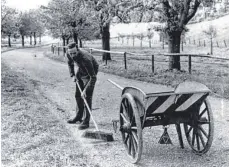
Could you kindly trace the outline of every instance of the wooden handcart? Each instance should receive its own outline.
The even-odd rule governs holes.
[[[135,87],[123,87],[110,80],[109,81],[122,90],[122,94],[120,108],[120,116],[119,120],[120,130],[122,137],[130,162],[137,163],[141,158],[143,143],[142,134],[142,130],[146,127],[156,126],[161,125],[165,127],[171,124],[175,124],[178,135],[179,143],[181,148],[185,148],[184,147],[180,124],[183,124],[186,138],[193,152],[199,155],[206,153],[211,147],[213,139],[214,128],[213,115],[207,96],[209,95],[210,91],[205,85],[195,82],[184,82],[178,85],[175,90],[170,92],[150,93],[146,94],[141,90]]]

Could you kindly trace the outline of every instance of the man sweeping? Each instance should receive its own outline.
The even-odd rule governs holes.
[[[70,75],[73,79],[74,82],[78,82],[79,85],[82,91],[82,93],[80,93],[80,91],[76,83],[76,86],[75,97],[77,105],[76,114],[76,116],[72,119],[68,120],[68,123],[72,124],[77,123],[81,123],[79,127],[78,127],[80,130],[85,129],[89,127],[90,118],[90,114],[88,110],[84,105],[83,96],[86,97],[86,100],[91,110],[92,106],[92,98],[95,84],[97,79],[97,75],[99,66],[97,62],[93,56],[89,53],[85,51],[80,50],[76,44],[77,43],[69,43],[68,48],[67,57]],[[78,68],[77,72],[75,74],[74,68],[74,64],[77,64]]]

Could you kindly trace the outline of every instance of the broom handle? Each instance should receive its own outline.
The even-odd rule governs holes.
[[[91,110],[85,98],[85,96],[82,97],[87,108],[90,114],[92,120],[94,124],[97,131],[99,131],[99,130],[98,126],[93,117],[92,114]],[[76,80],[76,83],[78,87],[81,94],[82,94],[82,91],[78,82]]]

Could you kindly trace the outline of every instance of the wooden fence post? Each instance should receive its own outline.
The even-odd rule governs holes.
[[[133,35],[133,46],[134,48],[135,41],[135,37]]]
[[[124,52],[124,61],[125,69],[127,69],[127,65],[126,56],[126,52]]]
[[[210,39],[210,43],[211,51],[211,56],[213,53],[213,42],[211,37]]]
[[[105,60],[106,64],[107,66],[107,57],[108,57],[106,53],[106,62]]]
[[[189,55],[189,72],[191,75],[191,55]]]
[[[224,39],[224,44],[226,48],[227,46],[226,41]]]
[[[152,55],[152,73],[154,73],[154,55]]]

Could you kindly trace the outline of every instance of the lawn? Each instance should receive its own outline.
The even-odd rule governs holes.
[[[139,47],[140,45],[134,47],[129,44],[123,44],[116,39],[111,39],[111,50],[121,52],[127,52],[127,70],[124,65],[124,59],[122,54],[111,54],[111,60],[106,63],[105,61],[102,61],[102,52],[93,51],[92,53],[100,63],[100,71],[138,80],[143,81],[159,84],[168,85],[174,87],[178,84],[186,80],[196,81],[202,83],[206,85],[212,90],[212,94],[220,97],[229,98],[229,60],[221,60],[199,57],[192,57],[192,72],[193,73],[189,74],[188,69],[188,57],[181,57],[181,71],[173,70],[174,71],[168,70],[168,58],[162,54],[167,52],[167,46],[162,50],[161,44],[157,43],[153,44],[152,48],[146,47]],[[204,47],[200,47],[193,45],[184,45],[184,49],[183,53],[201,54],[205,54],[209,53],[210,48]],[[229,49],[227,48],[214,47],[214,52],[213,57],[219,57],[228,58],[229,53]],[[89,51],[87,48],[94,48],[101,49],[100,41],[91,41],[84,44],[85,49]],[[44,53],[49,57],[61,61],[65,61],[65,60],[61,52],[59,56],[56,54],[53,55],[49,50]],[[151,56],[153,54],[155,55],[154,60],[154,74],[152,71],[152,60]],[[129,53],[135,53],[136,55],[128,54]],[[140,44],[136,42],[135,45]]]

